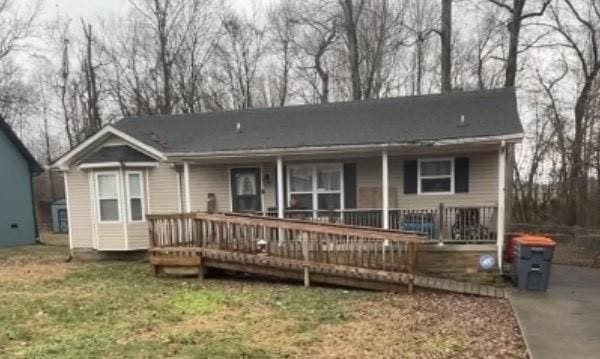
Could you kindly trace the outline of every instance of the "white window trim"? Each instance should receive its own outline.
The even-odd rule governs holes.
[[[420,195],[451,195],[455,194],[455,161],[454,157],[445,157],[441,158],[436,158],[418,159],[417,176],[417,185],[418,189],[417,193]],[[442,161],[449,161],[451,170],[450,175],[425,176],[421,176],[421,164],[425,162],[439,162]],[[450,177],[450,191],[442,192],[423,192],[421,186],[421,180],[425,179],[446,178]]]
[[[145,194],[144,176],[142,171],[125,171],[126,195],[126,207],[128,222],[131,223],[142,223],[146,222],[145,199]],[[140,188],[140,197],[132,197],[130,191],[129,174],[136,174],[139,176]],[[135,198],[139,198],[141,203],[141,207],[142,219],[138,220],[132,219],[131,214],[131,199]]]
[[[343,213],[345,207],[344,188],[344,182],[343,163],[317,163],[308,163],[288,165],[286,171],[287,198],[286,207],[290,204],[292,194],[293,195],[312,194],[312,209],[307,209],[307,211],[312,210],[314,218],[318,217],[319,211],[327,211],[325,210],[319,210],[318,205],[318,194],[340,194],[340,209]],[[340,174],[340,190],[324,190],[318,188],[318,175],[317,168],[319,167],[332,167],[338,169]],[[311,191],[292,191],[290,184],[290,169],[310,168],[312,175],[312,186]]]
[[[122,200],[120,195],[121,187],[119,172],[117,171],[103,171],[99,172],[95,172],[94,176],[96,193],[95,197],[97,214],[98,214],[97,219],[98,223],[106,224],[110,224],[121,223],[123,216],[121,208],[121,202]],[[115,176],[116,180],[117,190],[117,197],[104,198],[100,196],[99,183],[98,176],[109,175]],[[107,221],[102,219],[100,203],[101,199],[117,199],[118,203],[118,220],[111,220]]]

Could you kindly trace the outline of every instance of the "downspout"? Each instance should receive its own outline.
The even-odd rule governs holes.
[[[34,228],[35,242],[39,244],[41,242],[39,234],[39,230],[38,226],[35,196],[34,189],[33,180],[34,176],[33,172],[30,167],[30,188],[32,207]]]

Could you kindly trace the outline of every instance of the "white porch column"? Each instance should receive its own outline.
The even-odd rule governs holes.
[[[278,218],[285,218],[284,211],[285,207],[284,190],[284,183],[283,176],[284,178],[283,169],[283,161],[281,156],[277,158],[277,200]]]
[[[382,214],[383,218],[382,219],[382,223],[383,229],[389,229],[389,181],[388,158],[388,154],[386,149],[382,153]]]
[[[185,212],[187,213],[191,212],[191,205],[190,184],[189,163],[188,161],[184,161],[183,164],[184,185],[185,205]]]
[[[497,249],[498,265],[501,270],[502,268],[502,254],[504,242],[505,228],[505,212],[506,170],[506,146],[505,141],[502,141],[498,155],[498,198],[497,231]]]

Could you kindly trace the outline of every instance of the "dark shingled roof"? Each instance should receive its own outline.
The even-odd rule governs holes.
[[[517,134],[524,132],[518,114],[514,88],[467,92],[456,92],[447,94],[393,98],[312,105],[306,105],[236,111],[178,115],[142,116],[123,119],[114,126],[120,130],[166,153],[181,153],[264,149],[275,148],[300,148],[309,146],[357,145],[396,143],[418,143],[422,141]],[[462,125],[460,121],[463,116],[465,121]],[[235,130],[239,122],[240,131]]]
[[[80,163],[89,163],[112,162],[151,162],[156,160],[126,145],[119,145],[117,146],[109,146],[103,147],[87,156],[82,159]]]
[[[4,118],[0,115],[0,131],[4,132],[8,138],[14,145],[21,154],[24,157],[28,164],[30,172],[34,175],[37,175],[43,172],[43,168],[41,166],[26,147],[19,138],[9,125],[5,122]]]

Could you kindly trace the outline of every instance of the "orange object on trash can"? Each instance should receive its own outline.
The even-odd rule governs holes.
[[[514,241],[522,245],[532,247],[553,247],[557,244],[555,241],[549,238],[544,236],[530,235],[521,235],[523,236],[515,237]]]

